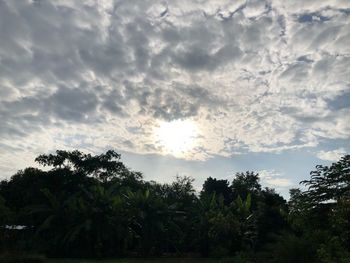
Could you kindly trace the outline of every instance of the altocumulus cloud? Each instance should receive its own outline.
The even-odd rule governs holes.
[[[198,147],[193,149],[186,158],[193,159],[205,159],[215,155],[229,156],[233,153],[252,152],[276,152],[307,147],[315,147],[322,141],[350,138],[350,101],[343,98],[350,93],[350,4],[348,0],[299,1],[208,1],[203,0],[141,1],[92,1],[0,0],[0,169],[7,172],[19,161],[25,165],[30,153],[39,153],[58,148],[81,148],[93,151],[111,147],[136,153],[162,153],[151,135],[158,120],[192,119],[199,126]]]

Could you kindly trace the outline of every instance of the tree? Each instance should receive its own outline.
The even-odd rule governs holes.
[[[196,235],[193,231],[195,224],[194,219],[196,215],[197,196],[196,195],[192,184],[194,180],[190,177],[186,176],[183,177],[177,176],[174,182],[170,184],[162,184],[153,182],[149,184],[149,190],[162,199],[171,210],[173,215],[172,218],[171,225],[168,230],[168,239],[170,246],[166,249],[170,252],[185,252],[194,251]]]
[[[328,202],[336,202],[345,198],[350,198],[350,155],[346,155],[337,162],[328,167],[320,165],[316,166],[316,170],[310,173],[312,179],[300,182],[309,188],[304,194],[307,195],[310,202],[315,205]]]
[[[235,177],[232,182],[231,187],[234,197],[234,199],[240,196],[240,197],[245,199],[250,192],[250,195],[251,193],[253,200],[256,195],[258,195],[261,190],[261,186],[259,182],[259,174],[254,172],[246,171],[245,173],[241,172],[242,173],[236,173]]]
[[[125,199],[128,212],[128,218],[130,218],[130,226],[134,234],[135,248],[142,256],[158,254],[169,245],[167,241],[167,233],[170,227],[173,223],[173,207],[169,206],[160,198],[152,193],[148,189],[144,191],[142,190],[134,192],[129,191]]]
[[[112,150],[96,156],[76,151],[58,151],[54,154],[40,155],[36,160],[41,164],[52,168],[44,171],[36,168],[27,168],[17,173],[9,180],[0,182],[0,246],[37,252],[45,251],[52,256],[87,257],[140,256],[179,253],[200,253],[205,256],[223,257],[232,256],[235,262],[295,262],[349,262],[350,230],[349,156],[345,156],[338,162],[329,166],[317,166],[315,171],[311,172],[311,179],[302,182],[309,188],[305,191],[291,188],[289,203],[273,189],[261,187],[258,174],[254,172],[237,173],[231,184],[226,180],[209,177],[205,182],[199,196],[195,192],[192,179],[188,177],[177,177],[175,181],[169,184],[144,181],[141,173],[129,170],[120,160],[120,155]],[[1,227],[8,224],[28,226],[25,231],[19,231],[4,240],[7,227]],[[267,255],[258,254],[266,248]]]
[[[128,215],[124,198],[120,196],[113,185],[107,188],[101,184],[97,184],[87,189],[83,189],[72,201],[73,217],[72,223],[67,237],[81,248],[81,253],[85,253],[89,249],[95,257],[109,256],[116,255],[121,256],[125,254],[132,239],[132,232],[129,227],[130,221]],[[85,247],[80,245],[85,243]]]
[[[62,248],[66,245],[70,245],[70,242],[65,243],[64,241],[68,241],[66,238],[67,234],[67,230],[69,227],[69,221],[72,217],[72,214],[68,212],[68,203],[72,201],[72,197],[66,200],[59,200],[55,195],[51,193],[49,189],[43,189],[40,191],[43,196],[44,201],[39,204],[28,206],[25,209],[27,216],[37,218],[32,226],[34,227],[37,237],[39,237],[38,243],[43,249],[48,251],[54,255],[58,252],[57,251],[62,253]],[[41,241],[46,239],[46,242]]]
[[[200,199],[198,200],[195,220],[196,220],[195,228],[197,233],[196,237],[198,244],[200,253],[204,256],[208,256],[214,252],[225,253],[227,254],[232,246],[231,241],[229,245],[227,236],[230,236],[229,241],[233,238],[238,235],[231,235],[231,232],[234,231],[238,232],[238,221],[226,220],[224,213],[229,210],[225,207],[223,197],[221,196],[218,198],[215,193],[211,194],[202,194]],[[221,241],[225,240],[225,242]]]
[[[302,236],[298,239],[305,240],[309,240],[315,248],[315,253],[318,259],[317,262],[349,262],[349,257],[348,248],[350,244],[349,234],[350,232],[350,223],[349,219],[350,213],[350,155],[346,155],[337,162],[329,166],[318,165],[315,170],[310,173],[311,179],[300,182],[307,186],[307,190],[303,191],[296,189],[291,189],[291,198],[289,204],[289,217],[291,225],[297,234]]]
[[[125,211],[125,203],[119,195],[115,194],[113,186],[107,189],[99,184],[86,189],[82,187],[81,191],[72,196],[61,199],[53,194],[47,189],[43,189],[42,192],[47,201],[40,205],[31,206],[27,208],[28,214],[34,215],[42,220],[39,224],[34,226],[37,234],[42,240],[46,240],[45,245],[47,252],[52,255],[79,256],[92,256],[97,257],[115,255],[123,255],[126,251],[128,245],[128,241],[131,240],[131,234],[128,227],[128,217]]]
[[[226,180],[221,179],[221,180],[214,178],[211,177],[207,178],[203,185],[202,192],[201,190],[201,195],[211,195],[215,193],[216,197],[222,196],[226,205],[232,202],[232,194],[231,190],[229,186],[229,182]]]
[[[91,154],[85,154],[79,151],[67,151],[57,150],[56,154],[40,155],[34,160],[37,162],[45,166],[51,166],[55,169],[66,169],[71,170],[75,173],[79,173],[83,174],[87,176],[92,176],[104,182],[108,181],[116,177],[126,177],[131,175],[138,176],[141,174],[135,174],[130,172],[120,160],[120,155],[111,149],[104,154],[92,156]]]
[[[261,247],[267,242],[270,241],[272,236],[287,229],[288,228],[287,219],[287,213],[288,209],[286,201],[283,197],[276,193],[274,189],[266,188],[261,191],[257,203],[257,207],[255,213],[257,223],[258,235],[258,240],[257,245]]]
[[[196,225],[197,237],[200,251],[203,256],[222,256],[233,255],[238,251],[245,249],[251,248],[255,238],[255,224],[251,208],[251,197],[249,193],[247,198],[243,200],[239,197],[228,205],[225,205],[224,200],[222,196],[216,197],[215,193],[208,195],[203,194],[198,202],[197,210]]]
[[[239,195],[236,199],[231,205],[235,211],[239,221],[239,237],[241,241],[240,248],[244,250],[248,250],[254,248],[257,236],[257,228],[255,216],[251,209],[252,200],[250,192],[247,196],[246,200],[243,200]]]

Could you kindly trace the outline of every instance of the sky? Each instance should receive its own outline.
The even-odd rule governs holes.
[[[35,165],[33,161],[38,154],[53,152],[58,149],[69,150],[77,149],[97,155],[111,148],[122,154],[122,159],[130,168],[143,172],[146,179],[169,183],[178,175],[193,176],[197,190],[208,176],[232,181],[235,173],[248,170],[259,172],[263,186],[272,187],[287,197],[289,188],[297,187],[300,180],[306,179],[317,164],[329,165],[350,151],[350,0],[296,0],[292,1],[266,0],[171,0],[167,1],[131,0],[127,1],[99,0],[74,1],[66,0],[0,0],[0,179],[7,179],[18,170]]]

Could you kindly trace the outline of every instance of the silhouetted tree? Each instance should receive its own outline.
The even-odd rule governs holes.
[[[79,151],[58,151],[54,154],[41,155],[35,160],[50,169],[27,168],[18,172],[8,180],[0,181],[0,249],[16,249],[22,251],[44,252],[50,256],[89,257],[105,257],[135,255],[147,256],[172,253],[200,253],[204,256],[231,257],[234,262],[349,262],[350,232],[350,200],[349,185],[350,159],[349,154],[330,166],[317,166],[315,171],[311,172],[311,179],[301,182],[307,186],[308,190],[291,189],[289,203],[273,189],[267,188],[263,189],[259,181],[259,175],[254,172],[237,173],[231,184],[226,180],[210,177],[204,182],[202,190],[198,196],[193,187],[193,180],[189,177],[178,177],[170,184],[144,181],[141,173],[130,170],[120,161],[120,155],[113,151],[98,155],[85,154]]]
[[[249,193],[251,194],[253,198],[260,193],[261,189],[261,186],[259,182],[259,175],[260,174],[248,171],[246,172],[236,173],[231,185],[231,187],[233,194],[234,198],[236,198],[239,196],[242,198],[246,198]]]
[[[65,168],[79,174],[83,174],[87,176],[92,176],[105,182],[115,177],[129,176],[130,172],[124,165],[120,160],[120,155],[111,149],[104,154],[92,156],[91,154],[85,154],[79,151],[67,151],[57,150],[56,154],[40,155],[35,159],[38,163],[47,166],[51,166],[55,169],[60,169]]]
[[[314,204],[319,204],[327,202],[335,202],[341,200],[345,198],[350,198],[350,155],[345,155],[347,156],[342,157],[338,162],[334,163],[330,166],[324,166],[320,165],[316,166],[316,170],[310,173],[312,179],[300,182],[309,188],[308,189],[305,194],[306,194],[310,202]]]
[[[232,196],[232,192],[229,186],[229,182],[226,180],[221,179],[221,180],[214,178],[210,177],[208,178],[207,178],[203,185],[202,192],[201,190],[201,195],[211,195],[215,193],[216,197],[222,196],[224,200],[225,204],[227,204],[231,203],[233,199]]]

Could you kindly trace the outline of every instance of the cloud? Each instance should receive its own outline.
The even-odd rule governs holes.
[[[347,154],[346,150],[344,148],[340,148],[338,149],[337,149],[329,151],[324,151],[322,150],[317,153],[317,157],[322,160],[330,161],[335,162],[340,160],[340,158]]]
[[[337,139],[350,139],[349,108],[346,98],[350,91],[349,67],[350,63],[350,39],[349,28],[350,4],[346,1],[298,1],[291,3],[279,1],[185,1],[181,0],[157,2],[144,0],[136,1],[20,1],[0,0],[0,136],[0,144],[23,150],[21,155],[63,147],[85,147],[92,151],[112,147],[131,152],[164,154],[154,141],[153,130],[160,120],[190,119],[196,123],[200,131],[197,148],[183,158],[202,160],[218,155],[229,156],[233,154],[251,152],[278,152],[317,146],[321,141],[330,143]],[[46,144],[37,144],[42,139]]]
[[[261,179],[263,185],[267,185],[268,187],[281,188],[289,188],[294,185],[292,181],[289,179],[285,178],[280,174],[273,170],[262,170],[258,172]]]

